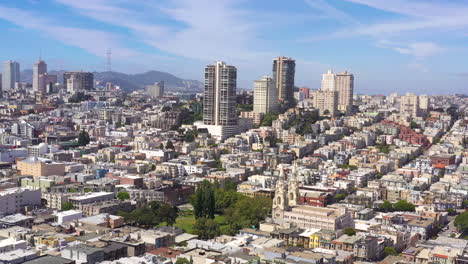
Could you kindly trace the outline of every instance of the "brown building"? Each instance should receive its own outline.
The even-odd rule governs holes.
[[[35,177],[46,176],[50,176],[54,175],[63,176],[65,173],[65,164],[61,163],[57,163],[50,160],[35,158],[37,157],[34,157],[22,160],[17,162],[17,168],[21,175],[29,175]]]

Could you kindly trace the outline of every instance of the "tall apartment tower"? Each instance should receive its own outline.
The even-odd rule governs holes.
[[[338,93],[338,110],[344,113],[349,114],[351,110],[353,102],[354,80],[354,76],[346,71],[341,73],[336,74],[335,81],[335,89]]]
[[[72,78],[72,76],[73,76],[75,80],[74,81],[80,82],[80,89],[85,90],[93,90],[94,88],[94,77],[93,73],[89,72],[65,72],[63,75],[63,82],[65,86],[68,86],[68,79]]]
[[[408,93],[401,97],[400,102],[400,113],[407,114],[411,116],[412,117],[416,117],[420,115],[419,98],[416,94]]]
[[[237,68],[229,65],[223,62],[216,62],[215,64],[206,66],[205,71],[204,107],[203,112],[203,121],[205,125],[226,126],[233,126],[237,125],[236,102]]]
[[[275,82],[272,78],[268,76],[264,76],[261,80],[254,81],[254,102],[253,111],[257,113],[261,113],[276,112],[278,111],[278,99],[277,90]]]
[[[19,82],[20,80],[20,66],[18,62],[9,60],[11,61],[5,61],[3,64],[2,85],[2,89],[3,91],[10,90],[15,88],[15,83]]]
[[[146,86],[146,90],[148,95],[155,97],[159,97],[164,95],[164,81],[159,81],[161,82],[157,82],[152,85],[150,85]]]
[[[283,57],[279,57],[273,60],[273,78],[276,84],[278,95],[279,100],[283,102],[287,106],[291,105],[294,101],[294,90],[295,68],[295,60],[291,58]]]
[[[44,60],[39,59],[38,61],[34,63],[33,70],[33,84],[32,82],[34,92],[43,92],[44,89],[41,84],[39,78],[40,80],[40,75],[42,75],[46,73],[47,71],[47,65]]]
[[[321,90],[328,91],[333,91],[337,90],[334,88],[336,87],[335,82],[335,75],[331,69],[326,72],[328,73],[322,74]]]
[[[313,92],[313,106],[319,110],[320,115],[325,115],[327,114],[333,117],[336,116],[338,107],[338,92],[331,90],[319,90]]]

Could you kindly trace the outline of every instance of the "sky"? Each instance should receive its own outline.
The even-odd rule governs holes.
[[[138,73],[150,70],[166,71],[182,78],[202,80],[205,66],[216,61],[223,61],[238,68],[238,88],[252,89],[253,81],[272,74],[272,60],[280,55],[296,59],[296,85],[315,89],[320,88],[321,75],[329,69],[339,72],[347,70],[355,75],[355,93],[381,94],[413,92],[419,94],[437,94],[468,93],[468,0],[215,0],[0,0],[0,61],[13,59],[19,61],[22,69],[31,69],[33,63],[40,56],[48,63],[49,69],[65,70],[106,71],[106,51],[111,48],[112,70],[127,73]]]

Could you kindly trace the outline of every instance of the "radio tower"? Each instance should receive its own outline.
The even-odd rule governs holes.
[[[112,71],[111,62],[111,58],[112,52],[110,48],[108,48],[106,53],[107,57],[107,72],[111,72]]]

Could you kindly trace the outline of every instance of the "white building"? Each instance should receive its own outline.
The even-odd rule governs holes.
[[[45,74],[47,71],[47,65],[45,62],[45,61],[39,59],[38,61],[34,63],[33,70],[33,84],[32,82],[34,92],[43,92],[43,88],[40,84],[39,76]]]
[[[58,224],[62,224],[70,222],[81,219],[83,216],[83,215],[82,211],[78,210],[67,210],[69,211],[60,212],[56,214]]]
[[[24,207],[28,206],[32,206],[32,207],[41,205],[41,189],[34,190],[25,188],[10,188],[0,191],[0,214],[5,215],[14,214],[23,211]]]
[[[260,80],[254,81],[254,104],[253,111],[258,113],[278,112],[278,94],[274,80],[270,76],[265,76]]]
[[[6,61],[3,63],[2,84],[2,90],[10,90],[15,88],[15,83],[19,82],[20,80],[20,66],[18,62],[14,61]]]
[[[150,85],[146,86],[146,90],[148,95],[155,97],[160,97],[164,95],[164,81],[159,81],[161,82],[157,82],[152,85]]]

